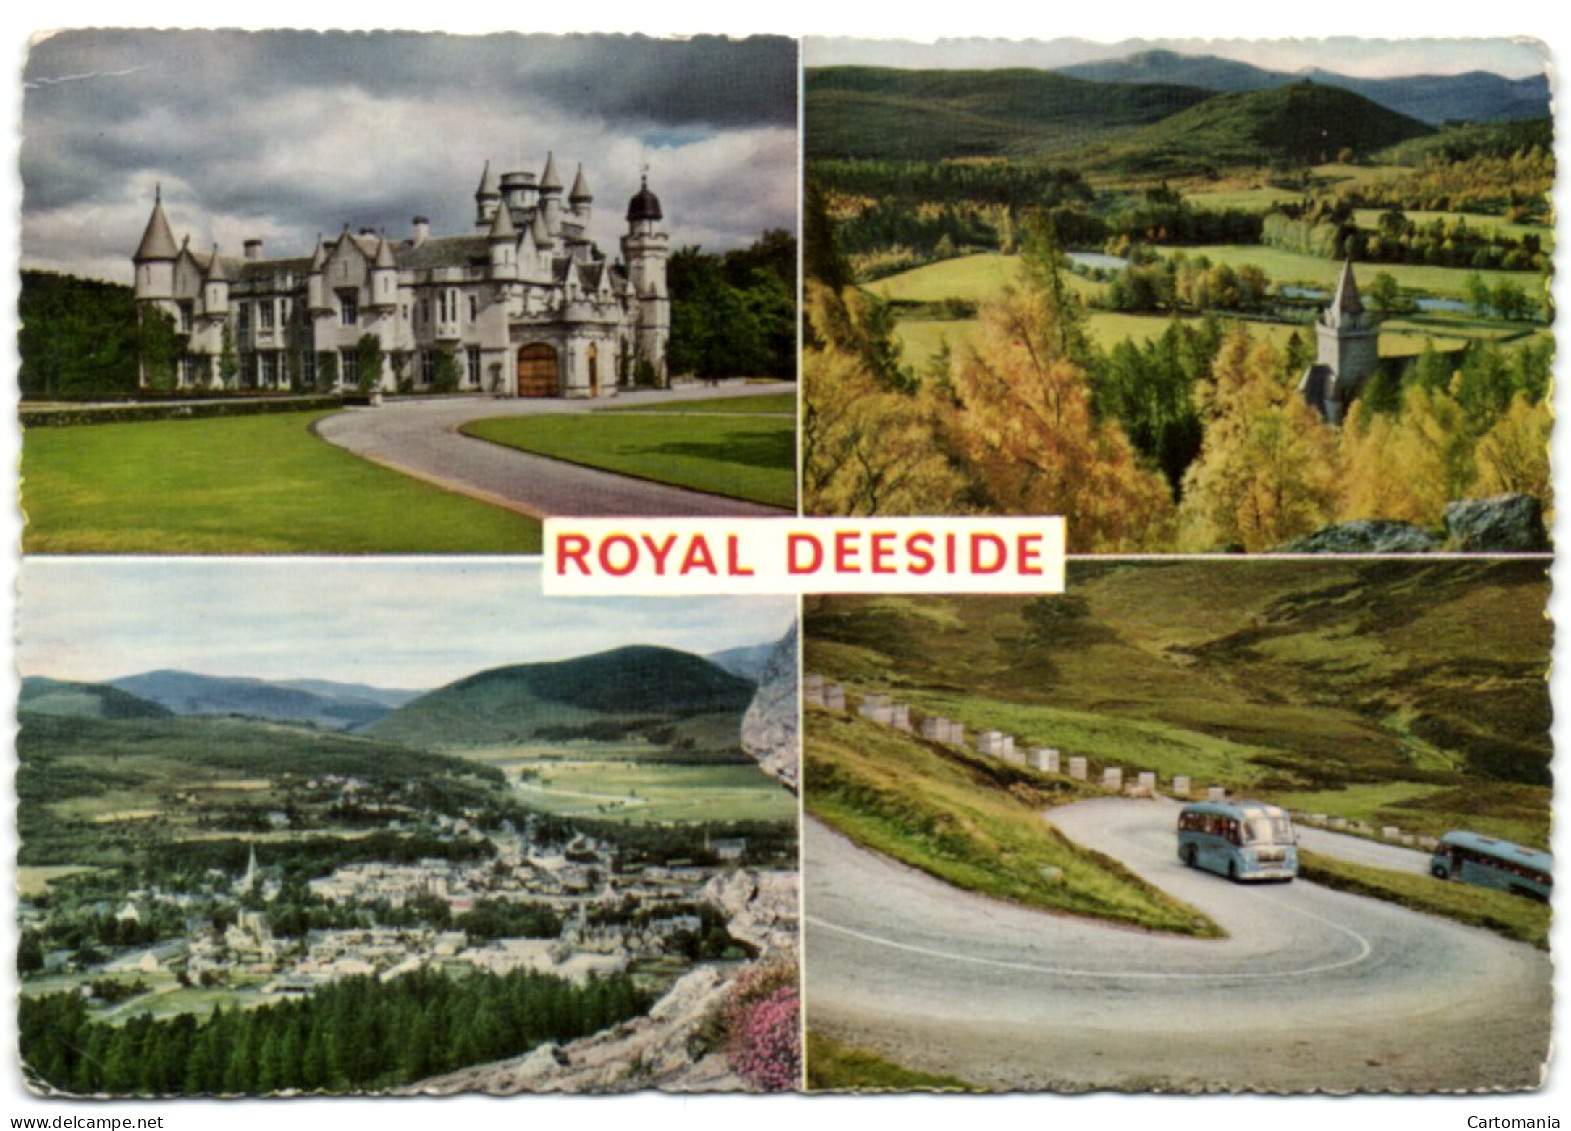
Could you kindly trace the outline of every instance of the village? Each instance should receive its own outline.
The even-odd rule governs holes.
[[[384,983],[417,970],[539,973],[582,982],[625,972],[674,977],[693,960],[750,956],[724,932],[724,916],[705,891],[712,881],[734,870],[748,848],[744,837],[706,839],[703,860],[638,861],[614,842],[579,833],[567,839],[532,815],[482,828],[478,809],[459,815],[417,811],[400,804],[383,829],[396,836],[420,834],[447,854],[402,860],[357,860],[305,881],[288,882],[269,858],[283,841],[254,839],[243,873],[208,868],[198,882],[153,884],[110,893],[99,888],[90,904],[66,899],[23,900],[20,910],[23,934],[44,942],[23,991],[30,994],[72,989],[109,1018],[158,998],[157,1013],[183,1012],[182,996],[214,1001],[214,993],[245,1005],[304,995],[344,978],[372,975]],[[335,777],[309,783],[345,798],[364,797],[372,788],[360,779]],[[97,938],[77,947],[55,945],[72,934],[56,915],[98,924]],[[290,826],[290,816],[275,810],[266,815],[273,836]]]

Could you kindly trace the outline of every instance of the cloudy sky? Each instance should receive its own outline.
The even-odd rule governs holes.
[[[23,562],[18,622],[17,665],[22,674],[93,682],[165,667],[215,675],[266,678],[319,678],[389,687],[432,688],[484,669],[512,663],[565,659],[630,644],[662,645],[700,654],[778,640],[796,615],[796,598],[545,598],[537,563],[502,559],[251,559],[236,563],[215,559],[34,559]]]
[[[129,283],[130,262],[159,186],[176,236],[238,254],[245,238],[261,237],[269,255],[308,255],[318,233],[336,234],[346,222],[407,236],[413,215],[428,215],[436,235],[472,231],[475,190],[487,158],[496,170],[542,171],[549,150],[568,186],[580,161],[596,199],[592,235],[614,258],[627,204],[646,164],[675,246],[697,244],[714,251],[747,244],[767,227],[796,227],[796,45],[782,38],[660,40],[643,37],[281,32],[178,32],[74,30],[43,39],[31,49],[24,68],[20,162],[23,182],[22,265]]]
[[[1343,37],[1320,39],[1149,39],[1100,42],[1070,38],[1049,40],[949,39],[926,43],[879,39],[811,38],[804,40],[804,63],[810,66],[858,64],[913,68],[956,69],[1006,67],[1060,67],[1093,60],[1117,59],[1144,50],[1165,49],[1187,54],[1210,54],[1274,70],[1291,72],[1316,67],[1339,73],[1374,78],[1422,74],[1454,74],[1483,69],[1515,79],[1544,72],[1548,57],[1547,46],[1535,40],[1499,38],[1453,39],[1398,39]]]

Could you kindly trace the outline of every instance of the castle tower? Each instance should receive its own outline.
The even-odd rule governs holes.
[[[560,218],[562,210],[562,196],[563,187],[554,162],[554,154],[548,152],[547,162],[538,187],[540,203],[540,210],[544,215],[545,225],[552,238],[560,236]]]
[[[568,199],[571,213],[587,229],[590,222],[593,197],[588,187],[581,163],[580,163]]]
[[[513,279],[517,278],[516,249],[518,233],[512,221],[510,206],[497,209],[488,233],[490,272],[492,277],[498,279]]]
[[[1340,424],[1351,402],[1379,367],[1378,327],[1361,299],[1349,259],[1344,264],[1333,299],[1316,324],[1317,356],[1315,364],[1306,369],[1297,387],[1307,403],[1318,410],[1327,423]]]
[[[161,185],[155,189],[155,204],[141,241],[133,257],[135,272],[134,296],[138,300],[172,300],[174,291],[174,264],[179,252],[168,221],[161,204]]]
[[[209,316],[222,317],[228,314],[229,281],[219,254],[218,246],[215,242],[203,283],[203,312]]]
[[[490,169],[489,160],[484,166],[480,184],[475,193],[476,209],[475,227],[482,228],[489,226],[502,198],[497,182]]]
[[[641,189],[630,200],[627,211],[628,233],[620,241],[628,275],[638,306],[638,325],[635,345],[638,360],[653,367],[659,385],[664,386],[667,380],[666,347],[670,329],[670,302],[667,290],[667,262],[669,254],[669,235],[657,229],[664,217],[659,198],[648,188],[646,172],[641,178]]]
[[[398,283],[397,265],[390,242],[383,235],[379,241],[377,252],[370,271],[371,291],[369,307],[381,309],[390,309],[397,305]]]

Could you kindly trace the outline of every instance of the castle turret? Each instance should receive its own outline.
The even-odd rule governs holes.
[[[587,229],[590,222],[593,197],[588,187],[581,163],[577,170],[574,182],[568,197],[571,214]]]
[[[228,315],[229,281],[216,242],[203,280],[203,312],[209,316],[224,316]]]
[[[666,380],[666,348],[670,327],[670,305],[667,289],[667,262],[669,254],[669,235],[658,229],[664,217],[659,199],[647,186],[647,173],[641,177],[641,190],[630,199],[627,212],[628,234],[622,238],[621,245],[630,285],[637,297],[638,321],[636,348],[639,361],[650,365],[662,386]]]
[[[155,204],[141,241],[132,259],[135,269],[135,283],[134,294],[137,299],[172,299],[174,290],[174,264],[179,252],[168,221],[161,204],[161,185],[155,189]]]
[[[504,279],[513,279],[517,277],[516,255],[518,235],[511,218],[511,208],[502,206],[496,212],[488,234],[490,269],[493,278]]]
[[[475,193],[476,209],[476,227],[486,227],[490,224],[494,214],[501,201],[501,194],[487,160],[484,167],[480,184]]]
[[[370,274],[370,307],[385,309],[396,306],[398,290],[397,266],[390,242],[383,235],[380,239]]]
[[[544,216],[545,225],[552,238],[559,236],[563,186],[554,163],[554,154],[548,152],[547,162],[538,187],[540,203],[539,207]]]
[[[324,243],[319,234],[308,272],[308,307],[313,316],[331,312],[332,307],[328,300],[328,290],[325,277],[325,268],[328,256]]]

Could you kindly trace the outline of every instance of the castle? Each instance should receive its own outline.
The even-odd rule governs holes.
[[[1327,424],[1340,424],[1354,399],[1378,369],[1378,327],[1363,305],[1349,260],[1345,262],[1333,300],[1316,325],[1317,359],[1303,373],[1297,387],[1307,404],[1318,411]]]
[[[468,235],[433,237],[427,217],[415,216],[410,237],[398,241],[368,229],[318,242],[310,258],[264,259],[261,240],[246,240],[243,259],[190,249],[189,238],[177,245],[158,196],[134,260],[136,304],[168,314],[185,343],[175,379],[181,389],[449,389],[515,396],[597,397],[636,380],[665,385],[670,312],[666,281],[669,240],[659,199],[644,182],[628,204],[621,262],[610,264],[587,235],[593,199],[581,168],[565,198],[553,155],[548,155],[542,174],[508,172],[497,178],[486,163],[475,198],[475,230]],[[363,339],[375,339],[374,357]]]

